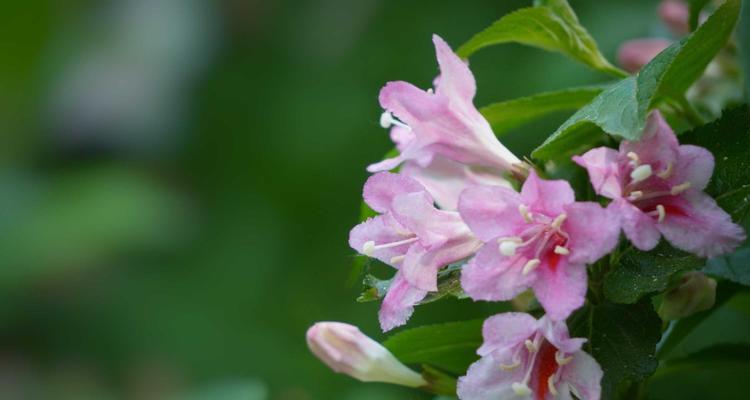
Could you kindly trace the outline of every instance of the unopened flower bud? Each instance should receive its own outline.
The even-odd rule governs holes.
[[[716,284],[715,280],[700,272],[689,272],[684,274],[678,287],[667,292],[659,309],[659,315],[665,320],[671,320],[686,317],[701,311],[709,309],[715,304]]]
[[[618,50],[617,55],[618,60],[621,66],[626,70],[633,73],[639,71],[641,67],[650,62],[653,58],[670,45],[670,41],[665,39],[638,39],[628,41],[622,44]]]
[[[399,361],[383,346],[365,335],[355,326],[337,322],[318,322],[307,331],[307,342],[310,349],[318,358],[336,372],[346,374],[364,382],[382,382],[411,387],[419,387],[427,384],[421,375],[407,367]]]
[[[686,35],[689,31],[689,11],[688,6],[683,0],[663,0],[659,6],[658,12],[661,19],[665,25],[667,25],[672,33],[679,36]]]

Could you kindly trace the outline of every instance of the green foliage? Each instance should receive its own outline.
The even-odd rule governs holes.
[[[595,97],[604,90],[605,86],[586,86],[543,93],[488,105],[479,110],[491,125],[494,132],[498,137],[512,129],[555,112],[576,110],[587,104]]]
[[[457,53],[462,57],[467,58],[479,49],[493,45],[512,42],[524,44],[563,54],[594,69],[617,76],[626,76],[625,72],[612,65],[600,52],[596,43],[589,33],[580,24],[576,15],[565,0],[541,0],[536,2],[537,6],[518,10],[504,16],[489,27],[476,35],[458,49]]]
[[[476,352],[482,342],[482,320],[469,320],[471,321],[453,322],[423,326],[402,331],[390,337],[382,344],[389,350],[401,361],[408,364],[427,364],[458,375],[463,375],[470,364],[478,359]]]
[[[542,159],[562,158],[593,144],[600,131],[627,140],[636,140],[640,138],[649,111],[664,101],[669,101],[671,106],[679,108],[683,113],[690,114],[690,108],[684,100],[684,93],[693,82],[698,79],[712,59],[723,47],[732,33],[739,14],[740,0],[727,0],[701,27],[680,42],[676,42],[643,67],[637,77],[629,77],[603,92],[590,103],[572,116],[532,153],[534,157]]]
[[[654,372],[658,363],[655,357],[655,348],[661,334],[660,328],[661,322],[650,301],[646,299],[636,304],[628,305],[619,305],[607,302],[594,305],[590,304],[573,314],[569,323],[573,336],[588,338],[586,349],[600,364],[604,372],[602,383],[602,399],[610,399],[622,382],[643,380]]]
[[[707,3],[708,4],[709,0],[687,0],[688,5],[689,9],[689,26],[691,31],[696,29],[699,21],[700,13]]]
[[[729,280],[744,285],[750,286],[750,247],[743,247],[731,254],[713,258],[709,260],[704,271],[709,274]]]
[[[647,294],[661,291],[665,289],[674,274],[682,271],[701,268],[705,264],[705,260],[673,248],[664,241],[652,251],[643,252],[633,248],[622,256],[617,267],[606,275],[604,282],[604,295],[613,302],[631,304],[636,302],[642,297]]]

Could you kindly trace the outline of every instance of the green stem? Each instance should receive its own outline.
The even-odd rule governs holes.
[[[706,123],[702,116],[698,112],[690,103],[685,96],[680,96],[674,99],[677,107],[682,115],[689,123],[695,127],[704,125]]]

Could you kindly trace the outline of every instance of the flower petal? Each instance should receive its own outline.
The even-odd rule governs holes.
[[[565,211],[568,216],[563,225],[563,229],[569,234],[570,238],[568,245],[571,253],[568,257],[570,263],[577,264],[591,264],[612,251],[619,241],[620,224],[617,216],[613,214],[611,209],[602,208],[599,204],[591,202],[578,202],[565,206]]]
[[[620,154],[624,156],[630,152],[635,153],[639,158],[641,164],[650,164],[654,174],[658,174],[668,169],[670,162],[674,168],[678,157],[678,149],[679,145],[676,136],[671,128],[664,119],[658,110],[651,113],[648,117],[641,140],[632,142],[628,141],[621,142],[620,147]]]
[[[470,257],[479,247],[482,243],[472,235],[467,233],[463,235],[458,235],[445,244],[433,249],[428,249],[419,244],[413,245],[407,253],[402,265],[401,270],[406,280],[412,285],[420,289],[430,291],[437,291],[437,274],[439,269],[449,264]]]
[[[385,332],[402,325],[409,319],[414,310],[414,306],[422,300],[426,296],[427,292],[416,288],[409,284],[403,277],[402,272],[397,272],[381,305],[379,313],[379,320],[382,330]]]
[[[738,225],[732,222],[731,217],[722,209],[716,203],[712,198],[701,192],[692,192],[686,194],[682,197],[685,201],[680,214],[667,212],[664,221],[656,225],[658,230],[663,234],[668,241],[678,248],[695,254],[702,257],[712,257],[730,252],[737,248],[746,238],[744,230]]]
[[[528,396],[517,396],[512,388],[512,384],[523,380],[524,368],[516,368],[510,371],[505,371],[498,367],[498,363],[492,356],[482,358],[470,366],[466,376],[461,377],[458,382],[457,391],[458,397],[462,400],[482,400],[493,399],[504,400],[517,399],[522,400],[531,398]]]
[[[545,310],[548,317],[554,320],[564,320],[575,310],[581,307],[584,303],[587,287],[587,275],[585,265],[571,264],[563,259],[554,270],[543,263],[536,270],[539,275],[533,285],[534,292],[538,300]]]
[[[691,189],[702,191],[708,184],[713,173],[714,167],[714,156],[706,149],[701,147],[690,145],[681,145],[678,150],[679,156],[678,163],[675,169],[675,173],[671,180],[676,184],[680,184],[686,182],[690,182]]]
[[[649,62],[658,54],[669,46],[671,42],[665,39],[652,39],[637,39],[624,42],[619,48],[617,52],[617,58],[620,65],[629,72],[634,73],[640,70],[643,66]]]
[[[512,299],[530,286],[536,277],[536,273],[522,274],[524,258],[519,256],[511,257],[504,256],[499,253],[497,245],[492,242],[483,246],[472,260],[464,266],[461,275],[461,285],[465,292],[474,300],[503,301]]]
[[[588,354],[582,351],[578,351],[573,356],[571,363],[564,367],[562,372],[561,379],[569,385],[573,386],[575,394],[582,400],[599,400],[601,393],[601,381],[603,374],[602,369],[595,359]]]
[[[563,180],[544,180],[538,177],[535,171],[532,169],[521,190],[521,196],[523,203],[530,207],[531,211],[543,213],[548,216],[554,217],[562,213],[564,210],[563,206],[574,202],[575,198],[574,193],[569,183]]]
[[[540,319],[539,323],[541,332],[549,342],[553,344],[556,348],[565,353],[574,353],[580,350],[582,345],[587,341],[583,338],[571,338],[565,321],[555,321],[545,316]]]
[[[465,224],[458,213],[454,211],[445,211],[436,209],[431,196],[425,191],[402,194],[395,197],[392,203],[392,214],[396,220],[410,231],[416,233],[423,245],[427,247],[441,246],[447,239],[469,233],[469,228]]]
[[[619,162],[620,155],[616,150],[605,147],[598,147],[587,152],[580,156],[574,156],[573,160],[582,167],[586,168],[592,185],[597,194],[613,199],[618,198],[622,196],[623,179]]]
[[[656,223],[653,218],[647,215],[624,199],[619,199],[612,202],[608,207],[614,214],[619,216],[620,221],[623,231],[626,236],[633,244],[637,248],[643,251],[647,251],[653,249],[659,243],[660,234],[656,227]]]
[[[491,186],[476,186],[465,189],[460,197],[458,207],[460,215],[477,237],[486,242],[505,236],[512,236],[525,226],[525,222],[519,211],[519,207],[522,203],[520,195],[511,189],[503,187]]]
[[[432,39],[435,46],[437,58],[441,73],[436,90],[439,93],[447,95],[448,97],[460,99],[471,104],[476,91],[476,86],[474,77],[466,63],[452,51],[448,44],[443,39],[436,35],[433,35]]]
[[[413,179],[403,175],[384,172],[380,172],[370,177],[364,185],[363,196],[366,203],[374,210],[380,213],[384,213],[390,210],[393,201],[396,196],[404,193],[425,192],[425,188]]]
[[[386,214],[368,219],[354,227],[350,232],[349,241],[349,245],[357,252],[364,254],[363,249],[365,243],[371,241],[376,244],[383,244],[397,242],[409,238],[403,234],[407,232],[404,227],[400,226],[390,215]],[[375,250],[372,256],[385,263],[391,265],[390,260],[394,257],[404,255],[408,251],[410,244],[405,244],[399,246],[383,248]]]
[[[539,328],[539,323],[535,318],[528,314],[519,312],[505,312],[507,313],[498,314],[486,319],[483,325],[482,333],[484,340],[483,344],[476,352],[481,356],[486,356],[498,350],[506,350],[523,343],[528,338],[532,336]]]

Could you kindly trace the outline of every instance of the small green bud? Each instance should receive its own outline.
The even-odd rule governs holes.
[[[671,320],[683,318],[704,310],[710,309],[715,303],[716,286],[717,284],[715,280],[700,272],[694,271],[685,273],[682,277],[679,285],[675,288],[668,291],[665,295],[658,313],[663,320]]]

